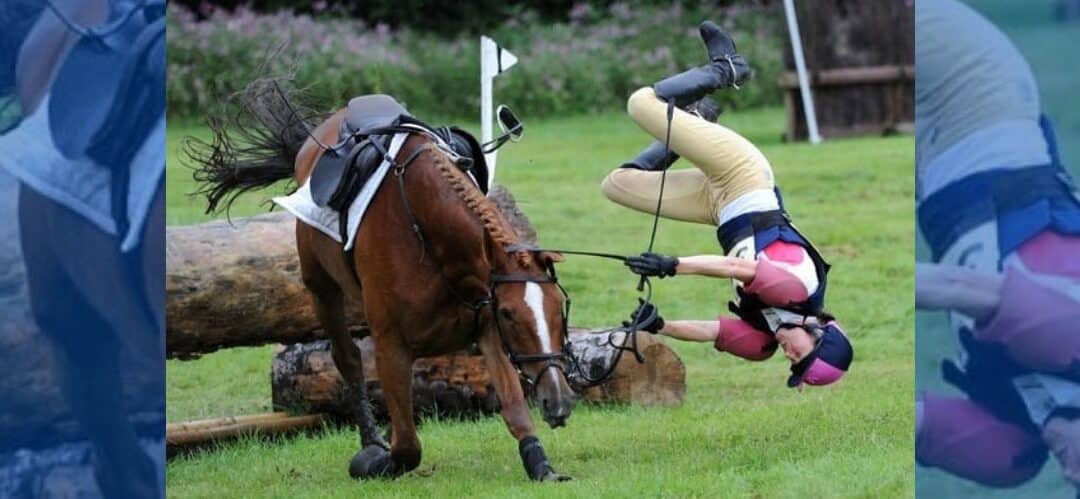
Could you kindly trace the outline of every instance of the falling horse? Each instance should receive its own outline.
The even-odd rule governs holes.
[[[164,346],[163,323],[164,219],[165,33],[164,1],[145,1],[136,6],[99,0],[54,0],[18,42],[16,96],[26,120],[0,140],[7,166],[20,179],[19,224],[30,304],[36,325],[56,345],[58,376],[67,404],[94,448],[94,468],[99,490],[106,497],[158,497],[164,494],[156,463],[138,442],[139,435],[160,439],[164,432]],[[153,393],[127,398],[122,381],[132,377],[120,362],[120,351],[133,352],[142,378]],[[80,192],[85,193],[88,186],[108,187],[104,206],[70,201]],[[157,417],[137,428],[129,418],[138,409]],[[114,227],[112,231],[102,228],[102,218]],[[136,209],[127,212],[129,195]]]
[[[566,381],[568,359],[563,349],[567,336],[563,295],[554,277],[554,263],[562,257],[523,246],[514,231],[462,166],[470,162],[456,155],[432,128],[393,126],[402,122],[386,110],[397,105],[388,96],[377,96],[381,104],[369,109],[356,104],[338,111],[311,130],[300,116],[311,116],[275,83],[264,81],[249,85],[242,106],[255,121],[234,120],[228,125],[216,123],[213,143],[190,140],[185,151],[196,166],[195,176],[209,202],[208,213],[227,205],[241,193],[289,177],[302,187],[326,154],[350,159],[345,168],[361,168],[360,159],[374,147],[377,163],[385,159],[392,165],[367,208],[350,252],[334,238],[299,220],[295,228],[303,281],[312,294],[317,315],[331,339],[332,357],[355,400],[362,447],[348,466],[353,478],[396,477],[417,467],[422,457],[414,420],[411,388],[413,359],[447,353],[478,343],[501,405],[501,414],[515,439],[529,478],[543,481],[567,479],[553,470],[535,433],[522,388],[522,380],[534,390],[545,421],[554,428],[565,424],[573,405],[573,394]],[[361,303],[374,340],[377,369],[391,420],[391,443],[388,447],[376,430],[367,398],[361,355],[346,329],[344,318],[346,298]],[[408,134],[395,158],[379,145],[357,150],[356,142],[381,143],[393,132]],[[226,133],[227,126],[247,143],[241,146]]]

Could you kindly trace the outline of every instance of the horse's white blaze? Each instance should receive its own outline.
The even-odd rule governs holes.
[[[533,282],[526,282],[525,287],[524,300],[531,310],[534,316],[536,323],[536,332],[540,341],[543,353],[551,353],[551,343],[549,329],[543,307],[543,295],[542,290],[538,284]]]
[[[536,322],[536,332],[540,341],[543,354],[552,352],[549,326],[546,319],[543,306],[544,302],[542,289],[539,285],[533,282],[525,282],[524,300],[529,307],[533,314]],[[563,397],[558,378],[554,369],[546,369],[543,375],[549,377],[551,382],[551,386],[554,390],[554,395],[555,400],[561,400]]]

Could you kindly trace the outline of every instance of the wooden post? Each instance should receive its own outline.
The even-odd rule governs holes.
[[[914,8],[910,2],[851,2],[844,0],[818,0],[813,2],[795,2],[808,73],[807,79],[811,88],[821,136],[828,137],[874,134],[879,135],[914,129]],[[788,118],[787,139],[804,141],[810,134],[804,122],[804,107],[798,97],[795,53],[789,47],[784,53],[784,63],[789,73],[780,76],[780,85],[785,89]]]

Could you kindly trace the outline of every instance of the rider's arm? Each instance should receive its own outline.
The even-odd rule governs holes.
[[[1001,299],[1002,285],[1004,278],[1000,275],[981,273],[962,267],[924,263],[918,263],[916,267],[916,307],[920,309],[939,310],[954,310],[970,317],[981,323],[989,319],[994,313]]]
[[[781,306],[806,300],[810,291],[804,283],[793,274],[765,258],[752,261],[734,257],[711,255],[680,257],[676,270],[677,274],[702,275],[737,279],[743,283],[747,292],[757,295],[764,303],[774,306]]]
[[[715,341],[719,329],[719,325],[718,321],[701,321],[680,320],[676,321],[665,321],[664,328],[659,331],[660,334],[677,339],[686,341],[707,342],[711,342]]]
[[[737,279],[745,283],[752,281],[756,272],[756,262],[739,258],[715,255],[699,255],[695,256],[679,257],[675,272],[680,275],[701,275],[706,276]]]

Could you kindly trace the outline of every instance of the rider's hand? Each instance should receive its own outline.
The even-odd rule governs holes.
[[[1051,417],[1042,430],[1042,437],[1059,462],[1066,479],[1076,486],[1080,486],[1080,419],[1068,419],[1060,417]]]
[[[656,276],[662,278],[668,276],[674,276],[679,262],[678,258],[650,252],[646,252],[638,256],[629,257],[625,262],[632,272],[645,276]]]
[[[665,321],[659,314],[657,307],[650,302],[646,302],[639,298],[639,304],[631,316],[631,320],[622,322],[624,327],[633,327],[637,330],[641,330],[656,334],[664,328]]]

